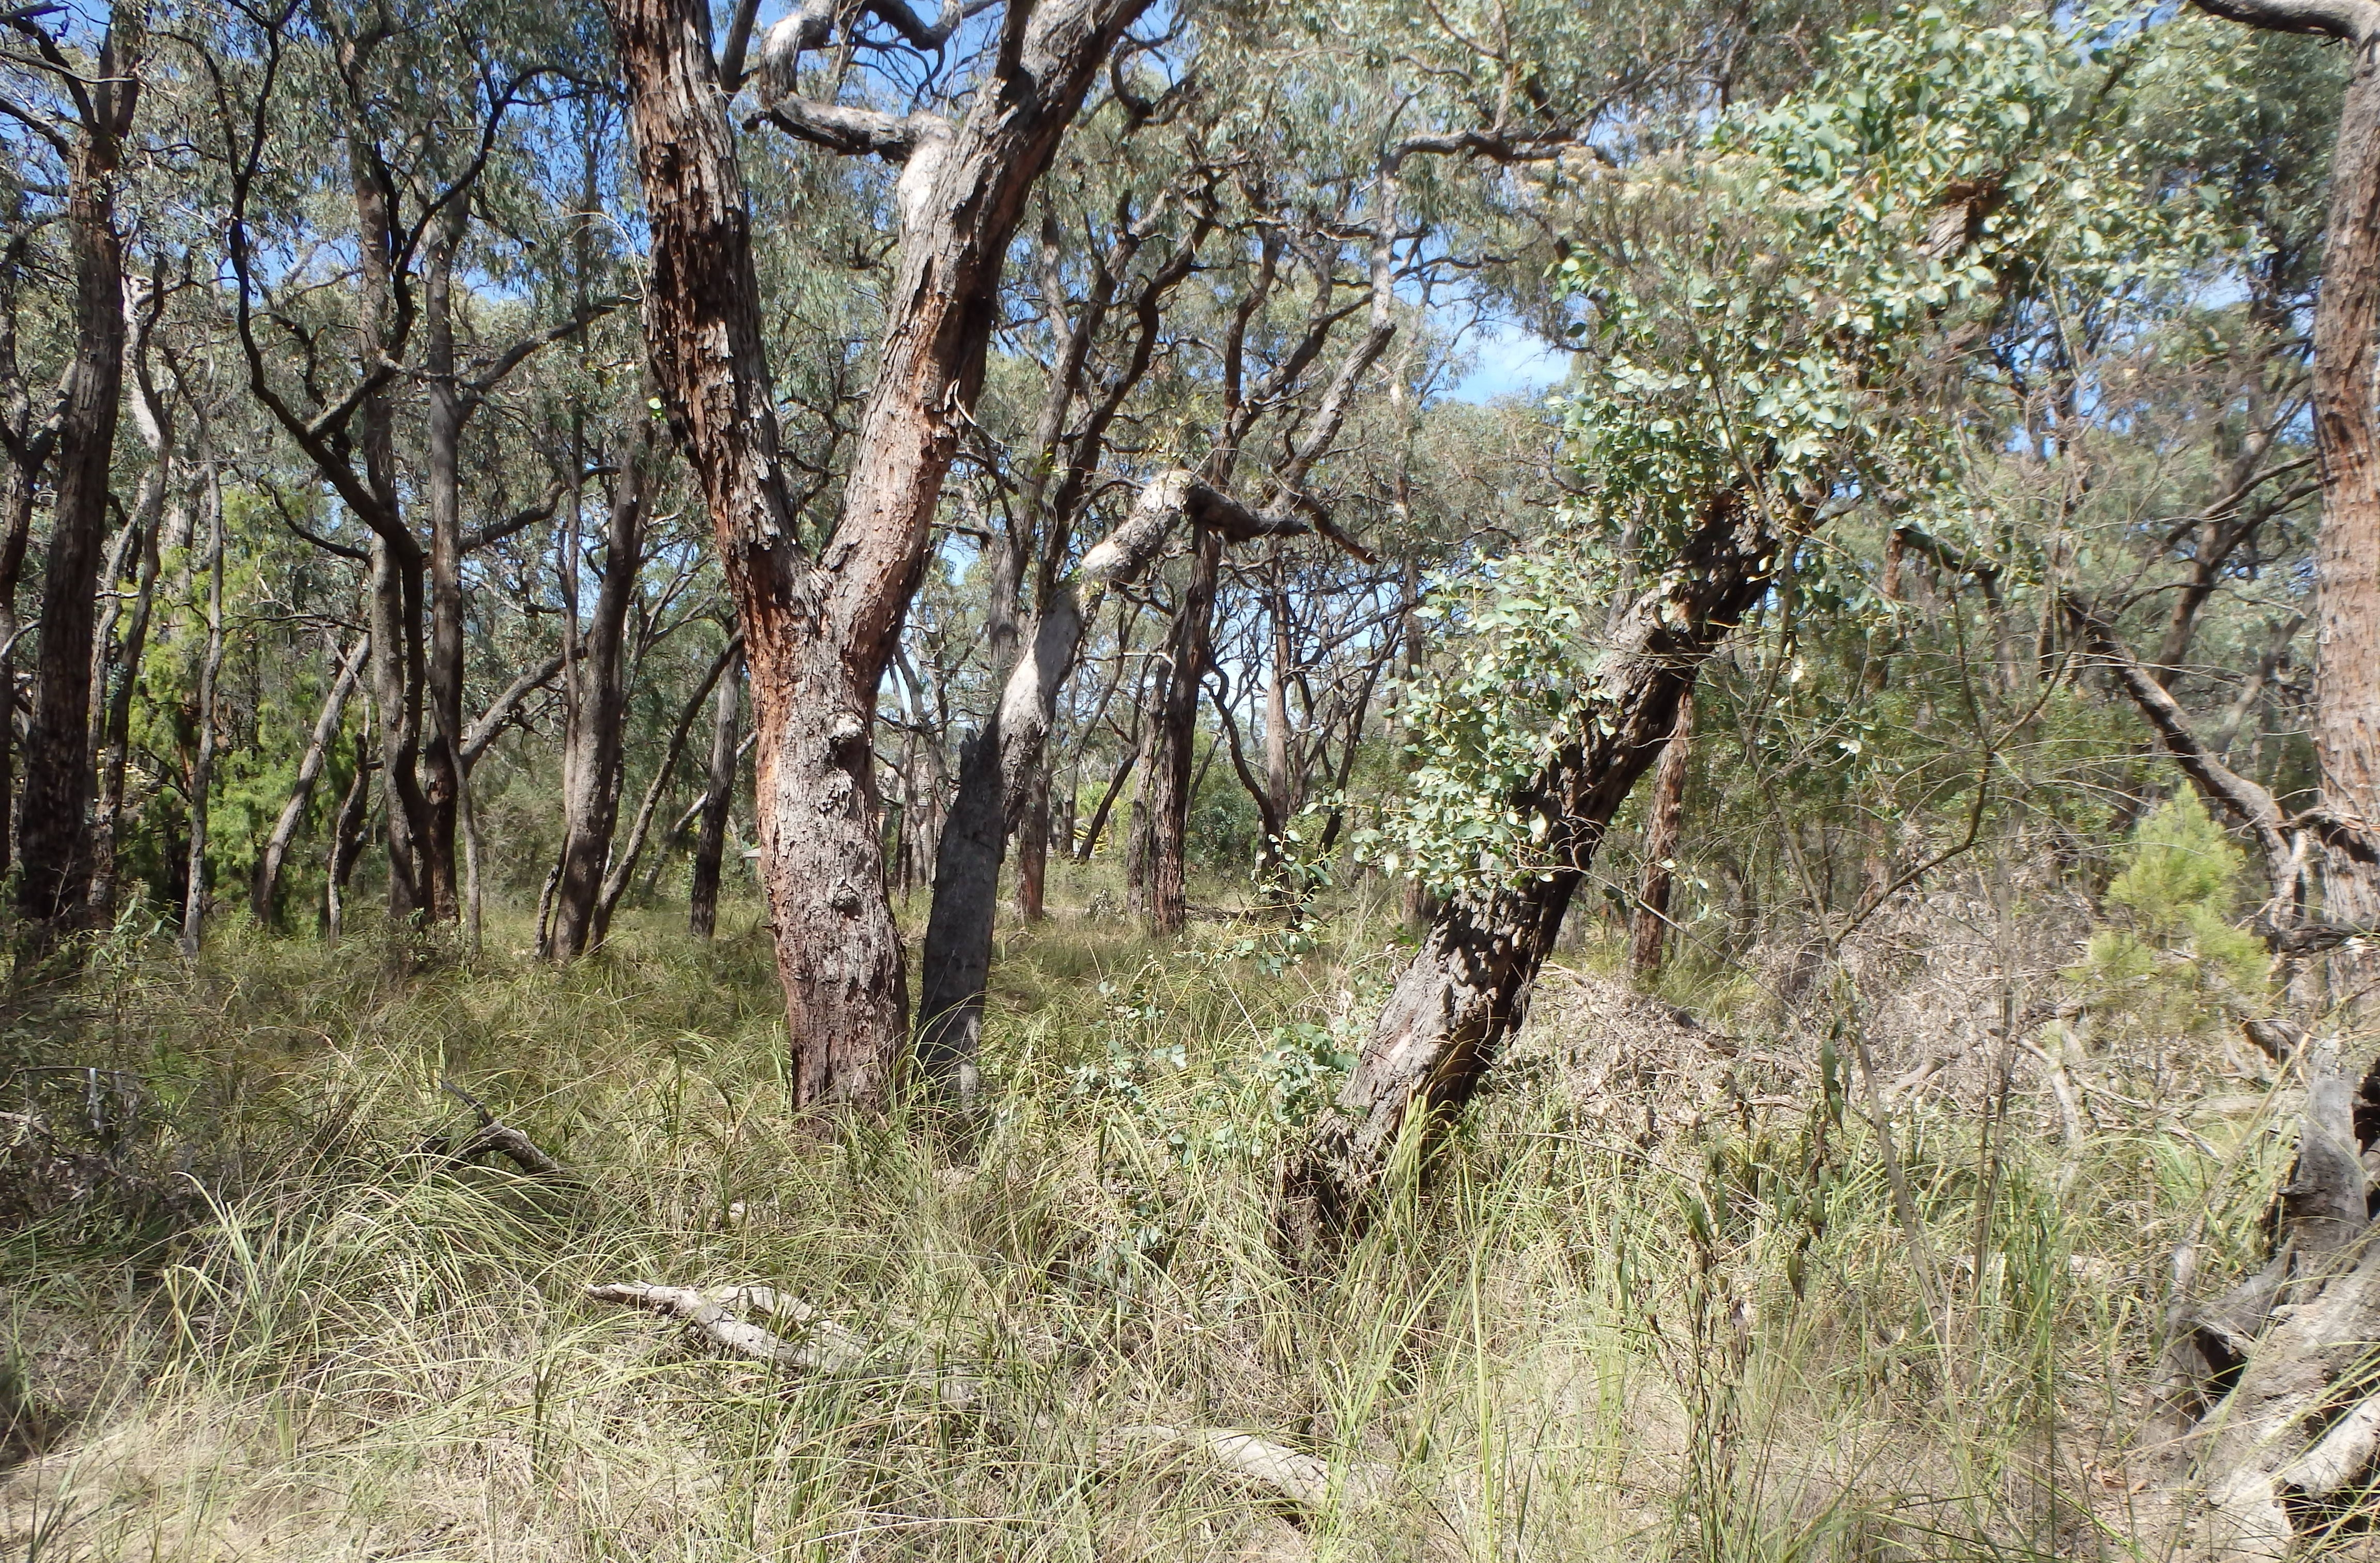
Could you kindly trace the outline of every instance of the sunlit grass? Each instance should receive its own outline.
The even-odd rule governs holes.
[[[5,1037],[8,1062],[92,1065],[142,1082],[97,1190],[10,1232],[0,1251],[0,1339],[49,1423],[44,1449],[0,1479],[0,1545],[30,1559],[1125,1557],[1830,1558],[2160,1556],[2171,1525],[2129,1443],[2143,1414],[2170,1249],[2194,1238],[2216,1267],[2243,1258],[2276,1163],[2252,1131],[2228,1175],[2205,1147],[2146,1128],[2062,1147],[2029,1087],[1998,1132],[1942,1098],[1893,1102],[1891,1123],[1921,1223],[1916,1248],[1895,1216],[1861,1093],[1828,1089],[1808,1030],[1740,1020],[1724,1054],[1596,978],[1550,980],[1530,1037],[1422,1189],[1400,1188],[1366,1237],[1321,1275],[1293,1275],[1276,1253],[1270,1207],[1278,1156],[1330,1083],[1315,1061],[1354,1036],[1396,968],[1397,932],[1379,907],[1351,906],[1295,960],[1269,925],[1202,923],[1178,950],[1076,911],[1007,930],[986,1060],[994,1100],[967,1161],[924,1118],[830,1120],[788,1113],[770,954],[747,907],[698,949],[663,916],[625,923],[605,956],[557,973],[518,959],[526,930],[495,923],[481,960],[394,963],[368,935],[338,952],[231,934],[196,971],[144,944],[107,950],[84,990],[21,1005]],[[704,1353],[668,1323],[582,1301],[590,1281],[783,1287],[868,1337],[888,1364],[964,1364],[981,1394],[953,1407],[917,1377],[803,1378]],[[1123,1430],[1154,1423],[1245,1429],[1329,1459],[1344,1498],[1313,1514]],[[451,1079],[572,1166],[562,1187],[419,1154],[423,1140],[468,1124]],[[71,1139],[76,1090],[52,1081],[19,1102]]]

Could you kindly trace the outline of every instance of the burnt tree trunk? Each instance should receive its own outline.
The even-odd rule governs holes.
[[[712,742],[691,875],[688,926],[695,936],[709,939],[714,936],[727,829],[739,756],[739,715],[741,661],[740,655],[724,672],[714,698]]]
[[[1656,770],[1653,790],[1647,802],[1642,876],[1637,904],[1633,912],[1631,944],[1631,971],[1641,982],[1657,975],[1662,966],[1670,926],[1670,909],[1674,874],[1673,862],[1679,847],[1685,788],[1688,775],[1693,709],[1692,683],[1681,694],[1673,727]]]
[[[87,812],[91,800],[90,688],[97,580],[104,534],[112,458],[120,409],[125,339],[123,244],[115,226],[115,198],[124,138],[130,128],[139,96],[137,13],[127,6],[112,13],[96,79],[76,95],[88,107],[71,158],[67,226],[76,270],[77,336],[55,439],[55,493],[37,645],[32,714],[24,740],[25,774],[20,804],[18,910],[35,927],[35,948],[48,945],[86,902],[89,869]]]
[[[630,611],[644,552],[645,501],[640,462],[632,451],[613,487],[601,587],[584,639],[584,655],[564,670],[565,694],[563,769],[565,838],[555,895],[550,954],[566,962],[583,954],[595,935],[599,904],[617,820],[627,699],[627,640]]]
[[[1004,15],[990,70],[960,125],[789,102],[771,109],[775,124],[839,150],[878,152],[905,163],[898,186],[901,250],[879,370],[864,408],[836,520],[815,552],[804,547],[779,452],[745,195],[723,95],[709,48],[709,8],[695,0],[607,0],[630,99],[630,118],[651,236],[651,279],[646,294],[648,348],[663,402],[703,490],[746,637],[756,729],[756,823],[778,969],[786,997],[795,1102],[881,1102],[905,1035],[907,995],[876,827],[870,740],[878,690],[926,549],[941,484],[981,380],[1006,250],[1028,197],[1110,52],[1148,0],[1055,0]]]
[[[225,536],[221,482],[200,409],[201,503],[206,514],[204,572],[206,579],[205,639],[196,690],[196,742],[189,777],[187,883],[179,945],[185,959],[195,959],[201,949],[207,900],[206,855],[211,817],[211,790],[216,754],[216,699],[224,655]]]
[[[1513,884],[1479,885],[1444,902],[1384,1007],[1348,1083],[1283,1172],[1283,1236],[1293,1248],[1312,1251],[1359,1232],[1401,1144],[1418,1156],[1464,1105],[1524,1016],[1531,987],[1559,933],[1562,916],[1615,812],[1663,749],[1699,667],[1767,588],[1778,543],[1755,508],[1730,491],[1708,506],[1705,519],[1657,583],[1640,592],[1619,620],[1569,739],[1512,803],[1524,814],[1542,813],[1549,822],[1543,869]]]
[[[1210,532],[1201,534],[1166,643],[1164,682],[1153,714],[1148,766],[1143,777],[1141,798],[1146,807],[1146,910],[1150,929],[1160,934],[1178,934],[1186,922],[1186,840],[1200,693],[1210,653],[1209,637],[1220,561],[1220,537]]]

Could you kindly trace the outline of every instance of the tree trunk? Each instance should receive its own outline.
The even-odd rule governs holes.
[[[16,238],[0,251],[0,421],[5,426],[6,466],[0,468],[0,874],[5,874],[14,858],[14,800],[17,748],[15,653],[21,626],[17,603],[38,490],[55,442],[54,427],[36,425],[32,397],[20,366],[18,349],[20,295],[32,233],[24,223],[19,195],[8,218]]]
[[[988,984],[1007,824],[1030,805],[1063,687],[1079,657],[1086,629],[1109,590],[1135,580],[1160,554],[1178,522],[1185,519],[1199,529],[1199,558],[1219,560],[1222,538],[1302,532],[1303,523],[1252,514],[1185,470],[1171,470],[1148,482],[1121,526],[1086,554],[1071,578],[1055,585],[983,731],[964,751],[958,796],[936,854],[934,888],[921,964],[922,988],[917,1057],[925,1081],[967,1098],[975,1090],[982,1007]],[[1047,818],[1046,784],[1039,806]]]
[[[1045,916],[1046,882],[1051,831],[1051,780],[1050,757],[1045,751],[1034,766],[1015,827],[1018,861],[1015,887],[1016,911],[1027,923],[1042,921]]]
[[[140,556],[133,604],[118,654],[110,656],[111,627],[103,622],[95,643],[93,748],[97,765],[97,791],[93,818],[89,901],[94,919],[103,924],[113,919],[115,894],[117,834],[126,794],[131,712],[146,649],[159,575],[159,518],[146,494],[125,534],[139,547]],[[167,465],[162,456],[156,466]]]
[[[358,731],[354,741],[354,775],[335,816],[327,855],[324,930],[327,946],[335,947],[343,935],[346,889],[355,865],[363,849],[371,789],[370,777],[379,762],[372,754],[368,732]]]
[[[641,463],[632,451],[614,485],[601,590],[585,637],[585,653],[577,665],[565,669],[565,722],[563,775],[565,834],[556,890],[551,949],[552,958],[567,962],[584,953],[592,939],[617,817],[627,698],[627,628],[644,547],[644,494]]]
[[[457,372],[453,314],[453,274],[471,203],[468,188],[452,195],[435,227],[429,249],[423,291],[424,363],[427,401],[424,489],[431,542],[428,556],[429,641],[424,678],[429,721],[421,760],[425,826],[416,845],[426,910],[434,921],[454,922],[460,914],[457,836],[465,775],[457,751],[464,729],[465,640],[460,478],[461,441],[468,412]]]
[[[1512,802],[1524,814],[1541,813],[1551,822],[1543,861],[1558,865],[1515,885],[1477,886],[1444,903],[1378,1017],[1354,1074],[1284,1173],[1283,1236],[1297,1249],[1312,1250],[1361,1231],[1380,1184],[1410,1130],[1418,1156],[1467,1101],[1524,1015],[1534,980],[1550,950],[1574,888],[1632,786],[1662,751],[1699,666],[1767,588],[1777,546],[1755,508],[1731,490],[1715,498],[1695,533],[1657,583],[1639,593],[1619,621],[1565,743]]]
[[[19,833],[18,911],[33,923],[36,950],[45,947],[86,902],[89,869],[87,812],[91,796],[90,682],[97,585],[120,399],[125,339],[123,242],[115,226],[115,187],[139,92],[135,44],[140,20],[129,7],[113,11],[95,79],[87,90],[92,116],[81,128],[71,167],[67,224],[76,268],[77,337],[59,423],[52,536],[44,570],[31,722],[27,730]]]
[[[627,836],[603,878],[595,909],[589,943],[600,946],[607,934],[613,911],[630,882],[648,838],[654,814],[678,763],[694,720],[727,670],[744,658],[747,648],[743,636],[734,637],[710,666],[702,680],[680,710],[658,768],[647,789]]]
[[[739,757],[739,712],[741,661],[740,655],[724,672],[714,698],[712,742],[691,878],[688,923],[695,937],[713,938],[727,830]]]
[[[1055,0],[1006,15],[990,73],[961,126],[901,120],[900,258],[877,376],[864,407],[834,527],[814,557],[805,552],[783,473],[742,180],[708,42],[709,9],[696,0],[607,0],[630,97],[630,116],[652,243],[646,336],[660,393],[703,489],[747,639],[756,729],[756,824],[780,977],[786,995],[795,1103],[881,1101],[905,1033],[906,995],[900,943],[884,882],[869,740],[879,689],[926,547],[941,487],[982,376],[1006,251],[1026,201],[1111,50],[1148,0]]]
[[[382,780],[389,873],[387,902],[393,930],[406,927],[430,910],[427,886],[422,877],[420,844],[428,833],[429,806],[420,786],[418,766],[421,706],[420,569],[399,557],[400,550],[383,537],[375,537],[371,547],[370,645],[372,698],[380,733],[378,765]]]
[[[1147,914],[1151,930],[1160,934],[1178,934],[1186,922],[1186,836],[1200,692],[1209,653],[1208,640],[1220,560],[1220,536],[1210,532],[1200,536],[1167,642],[1165,684],[1154,714],[1148,767],[1141,787],[1147,808]]]
[[[259,860],[250,889],[250,913],[261,927],[273,927],[279,882],[287,853],[306,815],[312,793],[342,727],[345,711],[369,648],[367,641],[360,636],[352,647],[334,662],[333,682],[322,702],[291,788]]]
[[[201,949],[206,903],[206,854],[210,819],[210,798],[216,751],[216,694],[225,650],[223,614],[225,584],[224,519],[220,480],[212,451],[208,447],[201,412],[202,502],[206,511],[207,536],[204,569],[207,578],[206,640],[196,692],[197,731],[188,799],[188,881],[180,937],[180,949],[186,959],[195,959]]]
[[[2314,733],[2323,805],[2368,827],[2380,826],[2380,432],[2374,429],[2374,336],[2380,315],[2380,64],[2369,31],[2358,41],[2332,161],[2330,211],[2313,334],[2313,411],[2323,488],[2323,518],[2316,546],[2317,598]],[[2324,874],[2325,912],[2331,922],[2360,927],[2380,926],[2380,872],[2332,852]]]
[[[1688,770],[1694,693],[1690,683],[1680,696],[1672,731],[1657,767],[1652,795],[1648,799],[1640,895],[1633,914],[1631,950],[1631,970],[1639,982],[1651,980],[1661,969],[1670,924],[1670,907]]]

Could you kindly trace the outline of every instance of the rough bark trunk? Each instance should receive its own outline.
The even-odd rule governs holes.
[[[312,794],[342,727],[346,706],[355,688],[368,648],[367,639],[359,637],[351,648],[334,661],[333,682],[323,701],[291,788],[260,857],[250,888],[250,912],[260,927],[273,926],[279,882],[289,849],[305,817]]]
[[[1044,920],[1047,870],[1051,829],[1050,765],[1046,751],[1034,764],[1014,831],[1018,862],[1015,883],[1015,902],[1017,914],[1028,923]]]
[[[906,988],[876,828],[869,738],[879,689],[926,546],[942,481],[980,383],[1007,249],[1025,203],[1104,60],[1148,0],[1054,0],[1004,16],[991,67],[964,123],[884,122],[906,140],[864,140],[856,145],[905,157],[898,189],[901,253],[878,373],[863,409],[836,522],[814,558],[803,549],[781,467],[742,180],[708,42],[709,10],[695,0],[608,0],[628,89],[631,124],[651,233],[652,275],[646,296],[649,348],[662,396],[703,489],[747,642],[756,731],[756,826],[788,1019],[795,1102],[880,1102],[886,1093],[906,1028]]]
[[[428,833],[428,801],[420,787],[418,764],[421,704],[420,569],[384,537],[373,539],[370,579],[371,693],[379,729],[378,764],[383,794],[389,874],[387,903],[392,928],[404,928],[431,910],[419,846]]]
[[[94,802],[89,900],[95,922],[103,924],[112,918],[115,896],[117,836],[126,795],[131,711],[148,641],[159,576],[159,519],[146,493],[127,533],[139,546],[140,557],[132,607],[119,650],[109,656],[110,628],[103,623],[95,644],[93,750],[96,759],[97,791]]]
[[[372,753],[369,733],[360,730],[354,739],[354,774],[335,817],[326,859],[324,928],[326,943],[334,948],[343,935],[346,889],[353,869],[363,849],[371,789],[370,778],[379,763]]]
[[[1206,532],[1200,536],[1167,642],[1165,683],[1153,717],[1148,767],[1141,783],[1147,820],[1147,914],[1151,930],[1160,934],[1177,934],[1186,923],[1186,836],[1200,692],[1210,651],[1209,635],[1220,559],[1220,538]]]
[[[741,656],[725,670],[714,697],[712,741],[692,871],[689,904],[689,928],[693,935],[708,940],[715,935],[718,898],[735,775],[741,751],[739,745],[739,715]]]
[[[460,478],[461,442],[468,409],[458,379],[454,329],[453,275],[471,204],[468,189],[452,196],[429,246],[423,287],[424,367],[427,397],[424,488],[431,543],[428,552],[429,641],[424,678],[428,721],[421,761],[425,827],[416,846],[428,912],[436,921],[453,922],[460,915],[457,834],[465,772],[457,751],[464,727],[465,640]]]
[[[1663,748],[1699,666],[1767,588],[1777,543],[1756,510],[1730,491],[1710,504],[1702,525],[1656,584],[1639,593],[1617,625],[1570,739],[1513,804],[1551,821],[1540,872],[1514,885],[1489,885],[1458,894],[1442,906],[1383,1008],[1350,1081],[1283,1173],[1282,1235],[1294,1249],[1312,1250],[1359,1231],[1401,1143],[1419,1155],[1468,1099],[1524,1016],[1533,983],[1552,946],[1567,905],[1618,807]]]
[[[1662,966],[1670,925],[1670,906],[1673,877],[1672,864],[1678,849],[1688,767],[1693,712],[1692,684],[1682,692],[1670,738],[1663,749],[1647,804],[1642,882],[1632,931],[1631,969],[1640,982],[1656,976]]]
[[[18,352],[19,299],[32,235],[22,222],[21,197],[8,217],[15,238],[0,250],[0,434],[6,462],[0,470],[0,874],[13,863],[15,774],[17,755],[15,653],[20,628],[17,601],[38,488],[55,446],[55,425],[36,422],[31,391],[24,377]]]
[[[617,819],[627,696],[627,629],[644,549],[644,490],[639,460],[632,452],[613,489],[601,589],[584,638],[585,656],[565,672],[565,751],[563,760],[565,836],[550,950],[552,959],[567,962],[584,953],[595,934],[599,903]]]
[[[1199,529],[1198,557],[1218,560],[1223,539],[1304,532],[1302,522],[1254,514],[1184,470],[1173,470],[1146,485],[1123,524],[1087,553],[1070,578],[1054,586],[984,728],[964,751],[958,797],[941,839],[921,966],[922,989],[917,1058],[926,1082],[965,1097],[972,1095],[997,913],[997,888],[1009,823],[1029,807],[1063,687],[1080,655],[1086,629],[1110,589],[1133,581],[1155,560],[1180,521]]]
[[[202,413],[201,433],[201,492],[207,528],[203,569],[207,578],[206,636],[195,698],[197,731],[188,797],[188,879],[179,943],[184,958],[195,959],[202,946],[206,904],[206,855],[211,817],[211,789],[216,753],[216,695],[225,651],[223,614],[225,584],[224,519],[220,480],[212,451],[206,446]]]
[[[2313,325],[2313,411],[2323,487],[2323,518],[2316,546],[2317,596],[2314,737],[2324,806],[2367,827],[2380,825],[2380,430],[2375,430],[2374,339],[2380,314],[2380,63],[2369,31],[2359,39],[2332,160],[2332,191],[2319,299]],[[2329,921],[2354,926],[2380,925],[2380,872],[2334,852],[2325,867],[2325,903]]]
[[[137,47],[140,20],[132,7],[112,13],[96,78],[86,89],[91,113],[74,146],[67,222],[76,271],[77,339],[58,425],[53,529],[45,568],[31,718],[25,739],[25,775],[20,806],[18,910],[34,927],[34,949],[44,949],[83,908],[88,889],[88,809],[91,798],[90,682],[97,584],[121,391],[125,338],[123,246],[115,226],[115,197],[123,145],[138,100]]]

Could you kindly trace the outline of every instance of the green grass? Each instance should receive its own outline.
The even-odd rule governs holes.
[[[1763,1017],[1723,973],[1700,992],[1735,1035],[1730,1058],[1594,976],[1595,948],[1549,979],[1529,1037],[1423,1188],[1400,1187],[1377,1227],[1326,1275],[1286,1273],[1271,1241],[1274,1167],[1397,967],[1396,930],[1357,903],[1295,962],[1247,927],[1207,923],[1173,950],[1077,913],[1006,934],[987,1048],[993,1103],[969,1173],[926,1122],[789,1114],[770,959],[748,908],[706,949],[662,917],[627,922],[604,956],[558,973],[517,959],[522,929],[494,924],[483,959],[401,971],[366,937],[338,952],[231,933],[195,971],[133,935],[107,947],[79,989],[19,1000],[0,1040],[5,1091],[54,1148],[83,1154],[93,1191],[12,1222],[0,1244],[0,1337],[45,1446],[0,1478],[0,1556],[64,1559],[1607,1558],[1841,1559],[2163,1557],[2172,1527],[2153,1466],[2134,1449],[2174,1244],[2201,1238],[2210,1276],[2244,1257],[2279,1154],[2252,1129],[2195,1145],[2146,1121],[2062,1149],[2027,1074],[1999,1132],[1952,1099],[1898,1104],[1892,1126],[1922,1226],[1918,1249],[1896,1219],[1858,1085],[1829,1094],[1815,1037]],[[984,1381],[974,1405],[948,1407],[918,1382],[799,1376],[705,1353],[668,1322],[582,1301],[589,1281],[783,1287],[876,1341],[888,1363],[964,1362]],[[1323,1456],[1349,1476],[1347,1500],[1308,1514],[1122,1429],[1153,1423],[1240,1428]],[[451,1077],[574,1167],[568,1188],[421,1156],[421,1141],[468,1126]],[[88,1126],[89,1076],[23,1073],[30,1064],[113,1068],[140,1082],[140,1112]]]

